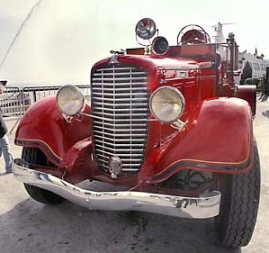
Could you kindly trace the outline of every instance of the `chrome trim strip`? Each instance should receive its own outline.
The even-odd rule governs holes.
[[[128,91],[143,90],[147,91],[147,87],[137,87],[139,88],[133,87],[129,87],[129,90],[126,90],[126,88],[117,88],[117,91],[126,91],[124,92]],[[102,88],[103,91],[113,91],[116,89],[110,88]],[[90,89],[100,91],[100,88],[98,87],[99,88],[95,87],[93,87]]]
[[[103,136],[101,135],[97,135],[96,133],[95,137],[97,141],[97,138],[102,139],[109,141],[112,141],[117,140],[117,142],[130,142],[130,139],[119,139],[108,137]],[[135,141],[142,141],[145,139],[135,139]],[[105,136],[105,133],[104,134]]]
[[[129,74],[136,73],[137,73],[137,69],[133,67],[125,66],[127,67],[117,67],[117,71],[123,70],[124,71],[128,70],[128,72],[125,72]],[[100,68],[96,70],[96,74],[97,73],[100,71],[114,71],[114,68],[111,68],[107,67],[105,68]]]
[[[129,158],[123,158],[120,160],[125,161],[129,161],[127,162],[134,161],[139,161],[142,159],[137,159],[132,157],[132,158],[127,159]],[[102,154],[97,154],[97,156],[99,156],[105,159],[108,159],[103,161],[109,162],[107,161],[110,159],[106,156]]]
[[[143,106],[145,107],[149,104],[145,103],[140,103],[132,104],[131,102],[129,103],[121,103],[116,105],[119,106],[131,106],[129,107],[134,106]],[[98,105],[102,105],[111,107],[112,105],[109,103],[97,102],[93,102]],[[117,100],[113,101],[116,102],[116,101]]]
[[[129,168],[123,167],[124,172],[137,172],[137,169],[135,168]]]
[[[113,133],[106,132],[106,134],[116,136],[120,136],[121,134],[117,134],[117,132],[126,132],[128,133],[131,131],[128,129],[118,129],[112,130],[109,128],[104,127],[95,125],[94,128],[96,128],[102,130],[102,129],[105,130],[115,132]],[[141,132],[142,130],[142,132],[145,130],[143,129],[136,129],[136,132]],[[140,133],[142,134],[137,134],[138,137],[138,135],[140,136],[145,135],[145,133]],[[103,133],[102,131],[96,130],[94,131],[98,132]],[[126,133],[121,135],[126,136]]]
[[[115,122],[115,120],[111,119],[98,116],[92,114],[80,113],[80,115],[82,115],[94,118],[95,119],[100,119],[106,121],[104,120],[111,122]],[[128,121],[133,122],[142,122],[142,123],[146,121],[154,121],[151,119],[132,119]],[[126,119],[117,119],[117,122],[126,122]],[[133,126],[136,124],[130,124],[126,123],[128,124],[121,124],[125,126],[131,125],[129,126]],[[108,124],[110,123],[96,122],[98,124]],[[113,124],[111,125],[120,126],[120,124],[119,124]]]
[[[123,97],[125,96],[130,97],[128,98],[129,100],[131,95],[132,96],[145,96],[145,93],[132,93],[134,92],[131,93],[117,93],[117,97]],[[105,93],[94,92],[95,95],[102,96],[109,96],[113,97],[116,95],[112,93],[107,93],[103,94]],[[118,92],[118,88],[116,91],[117,91]],[[142,88],[138,89],[141,90],[141,89]],[[115,91],[115,90],[113,90],[111,91]],[[126,92],[126,87],[125,90]]]
[[[202,195],[198,198],[160,194],[130,191],[110,192],[97,192],[88,190],[69,183],[52,175],[29,169],[28,164],[21,159],[15,159],[13,163],[13,172],[15,177],[19,180],[25,183],[51,191],[73,202],[90,209],[103,210],[131,210],[155,213],[184,218],[192,218],[199,219],[210,218],[219,215],[221,193],[217,191],[213,191]]]
[[[114,124],[103,122],[105,123],[97,122],[96,123],[96,124],[100,124],[114,127],[113,132],[114,130],[114,128],[116,132],[116,130],[123,131],[124,129],[115,129],[116,126],[117,127],[124,127],[128,126],[128,127],[132,126],[137,127],[147,127],[147,124],[146,123],[144,124],[137,123],[133,124],[134,123],[130,124]],[[141,130],[143,129],[135,128],[135,130]],[[152,121],[151,119],[148,121]],[[128,129],[129,131],[131,130],[129,129]]]
[[[130,108],[126,109],[122,108],[123,109],[115,109],[100,107],[95,106],[95,109],[98,110],[104,111],[119,112],[125,112],[123,111],[127,112],[126,111],[130,112]],[[132,108],[132,112],[146,112],[149,110],[146,108]]]
[[[98,97],[94,97],[94,100],[98,100],[112,102],[123,102],[130,101],[131,98],[133,102],[134,101],[147,101],[148,99],[147,97],[143,97],[139,98],[139,97],[136,98],[132,97],[126,98],[110,98]],[[128,94],[131,96],[135,96],[138,94],[133,93],[135,94]],[[118,106],[122,105],[120,104],[120,103],[116,105]],[[94,95],[96,95],[95,93]],[[104,94],[103,96],[105,96]]]
[[[98,147],[95,149],[99,149],[97,150],[101,153],[109,154],[107,155],[113,156],[118,155],[118,156],[120,155],[122,157],[130,157],[130,154],[126,153],[122,153],[118,154],[118,152],[120,152],[124,151],[129,152],[129,150],[125,151],[127,150],[123,149],[118,150],[120,149],[115,150],[111,150],[112,152],[109,152],[98,148]],[[144,155],[141,153],[137,154],[132,154],[133,158],[134,156],[137,157],[141,157]],[[112,153],[113,151],[117,151],[117,155],[116,152],[114,153]]]
[[[132,163],[130,164],[125,164],[124,163],[123,168],[128,167],[133,167],[142,165],[139,163]],[[138,171],[134,169],[132,169],[135,171]]]
[[[111,146],[115,148],[120,147],[127,147],[125,146],[129,144],[123,143],[111,143],[104,141],[100,144],[103,144],[105,147],[110,148]],[[132,143],[132,146],[130,147],[144,147],[143,143],[136,144],[138,143]],[[95,134],[96,138],[96,141],[100,142],[102,138],[101,136],[96,136]],[[129,139],[129,142],[133,140],[131,139]],[[130,150],[134,150],[131,148],[130,148]],[[138,141],[138,139],[134,140],[137,141]],[[111,141],[113,141],[112,139]],[[125,142],[127,142],[126,140]]]
[[[95,129],[95,133],[101,134],[101,135],[101,136],[96,134],[95,136],[98,136],[102,138],[104,137],[102,135],[107,135],[114,137],[126,137],[126,133],[122,134],[112,133],[96,130]],[[127,135],[131,137],[133,136],[138,137],[142,137],[144,140],[144,138],[146,135],[146,133],[142,133],[140,134],[129,134]],[[129,139],[118,139],[118,141],[131,140]],[[95,126],[94,126],[94,128],[99,128]],[[141,130],[142,132],[142,129],[138,129]],[[111,138],[108,139],[111,140]],[[105,129],[108,130],[110,129]],[[137,129],[136,130],[137,132]],[[137,139],[136,140],[137,142]]]
[[[114,77],[123,76],[129,75],[131,74],[133,76],[137,75],[142,76],[140,75],[145,75],[145,72],[129,72],[113,73],[115,74],[111,73],[99,73],[97,72],[93,74],[94,78],[96,75],[96,77],[111,76],[113,75]]]
[[[98,84],[94,81],[103,81],[101,82],[108,81],[115,81],[115,80],[119,81],[123,81],[127,79],[128,78],[124,77],[108,78],[104,77],[106,78],[94,77],[93,75],[92,81],[96,84]],[[135,77],[129,77],[128,80],[132,80],[131,81],[135,80],[142,81],[146,81],[147,79],[147,77],[142,77],[136,76],[138,77],[133,76]],[[117,85],[120,84],[125,84],[123,83],[117,83]],[[103,85],[107,85],[107,83],[103,83]],[[134,84],[136,83],[131,83]],[[129,83],[128,85],[130,85]]]
[[[101,148],[105,150],[103,151],[107,150],[117,152],[135,152],[133,151],[139,152],[143,152],[144,149],[142,148],[119,148],[115,147],[115,148],[102,145],[98,144],[95,144],[95,146]],[[129,155],[130,157],[130,154]]]
[[[103,116],[102,115],[107,116],[122,117],[126,117],[131,116],[134,114],[132,113],[119,113],[121,114],[117,113],[119,114],[111,113],[98,112],[100,111],[94,113],[97,115],[99,115]],[[134,115],[137,117],[147,117],[148,113],[139,113],[139,115]]]

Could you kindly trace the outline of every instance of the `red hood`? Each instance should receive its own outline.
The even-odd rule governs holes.
[[[199,64],[197,61],[186,58],[181,57],[175,58],[170,58],[162,56],[148,55],[150,56],[140,55],[114,55],[110,57],[105,59],[98,62],[93,66],[93,70],[104,64],[115,63],[132,64],[140,66],[150,71],[156,70],[157,68],[176,69],[195,69],[199,68]]]

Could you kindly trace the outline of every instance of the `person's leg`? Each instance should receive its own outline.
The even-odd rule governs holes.
[[[5,161],[5,166],[6,172],[12,172],[12,154],[11,156],[9,141],[6,135],[5,135],[1,138],[0,139],[0,148],[2,149],[2,153]]]

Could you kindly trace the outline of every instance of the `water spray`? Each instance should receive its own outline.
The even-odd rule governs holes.
[[[33,6],[29,12],[26,17],[21,24],[13,39],[8,48],[1,62],[0,66],[0,70],[1,70],[6,60],[9,53],[16,41],[25,25],[32,15],[37,7],[39,6],[42,1],[43,0],[38,0]]]

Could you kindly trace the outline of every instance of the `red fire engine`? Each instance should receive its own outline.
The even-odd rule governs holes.
[[[146,18],[139,21],[136,27],[136,38],[141,47],[128,49],[124,51],[111,51],[111,56],[96,63],[91,69],[91,106],[85,103],[83,96],[79,89],[70,85],[64,86],[58,91],[57,96],[44,98],[29,108],[20,122],[16,135],[15,143],[23,147],[22,157],[14,160],[14,175],[23,182],[27,191],[32,198],[42,203],[55,204],[67,199],[91,209],[114,210],[133,210],[150,212],[186,218],[201,219],[215,217],[217,230],[222,244],[228,246],[243,246],[248,244],[254,230],[259,202],[260,172],[258,151],[254,140],[252,121],[255,114],[256,95],[254,86],[236,86],[233,79],[238,73],[238,47],[233,34],[229,34],[226,43],[221,44],[211,43],[208,33],[198,25],[188,25],[178,33],[176,46],[170,46],[165,37],[160,36],[155,23],[152,19]],[[126,190],[108,192],[91,191],[77,185],[84,180],[94,180],[118,186],[123,186]]]

